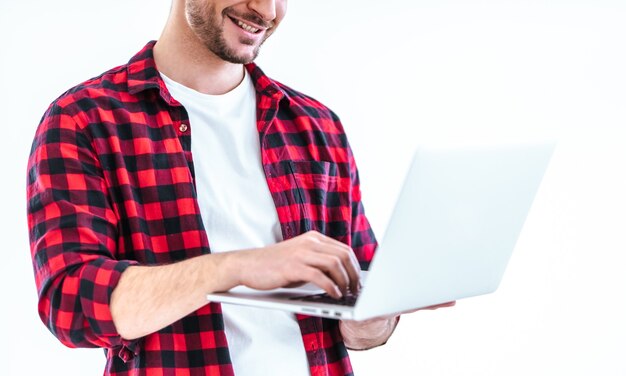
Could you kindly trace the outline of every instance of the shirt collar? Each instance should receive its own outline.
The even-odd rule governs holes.
[[[264,74],[262,70],[254,63],[250,63],[245,65],[245,66],[253,81],[258,94],[262,94],[273,98],[278,101],[286,97],[285,91],[274,81]]]
[[[130,59],[127,67],[128,79],[128,89],[129,93],[134,95],[147,90],[158,90],[162,98],[167,102],[171,104],[179,104],[172,97],[158,72],[154,59],[153,50],[156,41],[150,41],[145,45],[143,49]],[[255,63],[250,63],[245,65],[254,83],[257,94],[267,96],[277,101],[281,100],[286,94],[282,88],[274,81],[265,75],[259,67]]]

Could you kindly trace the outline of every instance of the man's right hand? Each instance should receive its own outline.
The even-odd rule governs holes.
[[[352,249],[345,244],[314,231],[309,232],[279,243],[262,248],[233,252],[232,256],[235,269],[239,276],[237,280],[238,284],[261,290],[267,290],[282,287],[292,287],[310,282],[320,287],[333,297],[338,298],[350,291],[357,292],[359,288],[359,281],[360,269],[358,261]]]

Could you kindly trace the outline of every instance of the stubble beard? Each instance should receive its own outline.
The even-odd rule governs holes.
[[[262,41],[255,47],[250,55],[246,54],[238,54],[236,50],[228,46],[224,36],[223,23],[220,25],[217,19],[215,4],[208,7],[200,5],[197,0],[187,0],[187,18],[192,29],[208,50],[223,60],[229,62],[237,64],[246,64],[255,60],[259,53],[261,45],[263,44],[269,35],[265,35]],[[238,43],[251,46],[255,44],[254,40],[246,38],[240,38]],[[229,8],[225,8],[222,12],[222,20],[226,20]]]

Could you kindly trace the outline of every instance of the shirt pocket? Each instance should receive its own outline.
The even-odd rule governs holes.
[[[344,188],[342,183],[345,179],[341,179],[340,168],[336,163],[325,161],[296,160],[289,162],[288,166],[295,182],[294,195],[301,209],[303,226],[305,231],[314,230],[335,238],[342,238],[347,234],[350,204],[348,190]]]

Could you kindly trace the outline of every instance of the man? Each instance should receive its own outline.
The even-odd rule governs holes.
[[[386,343],[400,317],[389,317],[360,322],[336,321],[272,311],[208,303],[205,294],[244,285],[261,290],[313,282],[337,299],[359,289],[358,269],[368,267],[377,244],[361,205],[357,168],[340,122],[332,112],[318,102],[266,77],[253,63],[261,45],[276,29],[286,13],[287,0],[173,0],[170,17],[158,42],[151,42],[124,66],[113,69],[66,92],[49,107],[36,133],[28,167],[28,219],[41,318],[57,338],[69,347],[102,347],[107,351],[106,375],[349,375],[352,371],[346,348],[365,349]]]

